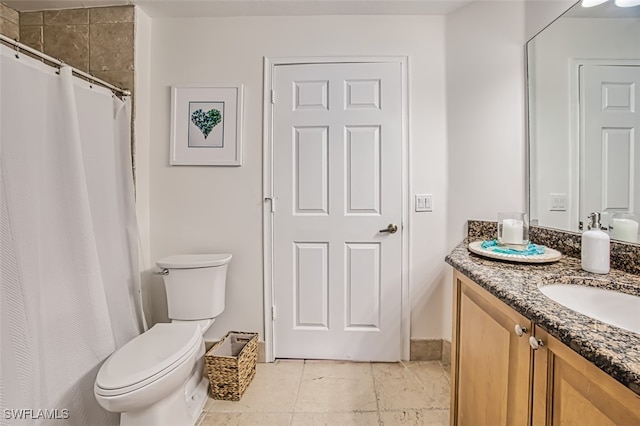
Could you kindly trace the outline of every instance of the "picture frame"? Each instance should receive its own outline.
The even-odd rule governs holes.
[[[242,138],[243,84],[230,85],[226,84],[191,84],[185,85],[171,86],[171,112],[170,165],[185,165],[242,166]]]

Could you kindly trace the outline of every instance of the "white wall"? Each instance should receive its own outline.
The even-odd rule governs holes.
[[[524,66],[525,21],[523,3],[477,2],[447,17],[446,34],[448,140],[449,153],[448,242],[451,249],[465,237],[465,224],[468,219],[495,220],[498,211],[525,211]],[[448,308],[445,315],[451,319],[451,277],[446,277],[447,292],[442,304]],[[451,336],[450,322],[441,330],[444,336]]]
[[[498,211],[526,209],[525,188],[524,42],[567,8],[567,0],[550,2],[476,2],[446,17],[368,16],[208,18],[154,19],[152,35],[149,195],[150,263],[167,254],[186,252],[230,252],[235,255],[229,270],[227,309],[206,337],[213,340],[231,329],[263,331],[262,226],[262,56],[408,55],[410,59],[410,193],[433,193],[435,209],[434,213],[411,213],[410,255],[411,315],[411,338],[451,338],[451,273],[442,258],[463,239],[468,218],[494,220]],[[236,82],[245,84],[244,165],[239,168],[168,166],[170,85],[196,82]],[[147,282],[152,294],[154,320],[166,321],[166,303],[161,280],[156,275]],[[224,40],[214,38],[225,33]]]
[[[637,59],[640,48],[640,18],[614,19],[561,18],[534,39],[532,60],[529,67],[536,107],[531,113],[536,143],[532,155],[536,165],[531,186],[532,195],[537,200],[535,208],[532,204],[532,218],[538,218],[542,226],[578,231],[578,207],[578,158],[579,153],[577,133],[573,127],[572,115],[577,113],[576,92],[572,90],[570,74],[575,75],[575,69],[571,69],[571,61],[575,59],[585,60],[590,59]],[[568,209],[564,212],[550,212],[549,193],[563,193],[568,195]]]
[[[446,253],[446,177],[444,42],[444,17],[352,16],[326,17],[266,17],[154,19],[152,26],[150,168],[150,199],[151,261],[173,253],[204,252],[230,252],[234,256],[229,268],[227,308],[207,335],[208,340],[218,338],[229,330],[263,331],[262,222],[262,125],[263,57],[367,55],[409,55],[411,182],[412,193],[432,193],[434,198],[435,212],[411,214],[411,269],[412,337],[441,337],[442,324],[451,320],[443,314],[441,303],[442,295],[434,289],[447,269],[443,259]],[[174,84],[199,83],[243,83],[245,87],[244,130],[243,141],[244,157],[243,166],[238,168],[210,167],[172,167],[168,166],[170,111],[170,86]],[[154,294],[154,319],[166,321],[166,309],[161,281],[156,275],[149,284]]]
[[[525,163],[524,122],[524,9],[523,4],[511,2],[477,2],[447,17],[446,36],[448,140],[450,164],[449,171],[449,242],[456,245],[463,237],[464,225],[467,219],[495,220],[497,211],[521,211],[525,208],[524,191],[524,167]]]
[[[447,115],[448,149],[448,211],[447,232],[448,248],[451,249],[461,242],[466,233],[465,225],[468,219],[489,220],[495,221],[499,211],[526,211],[526,147],[524,46],[527,40],[568,7],[567,1],[547,2],[530,2],[478,1],[447,16],[446,21]],[[450,269],[442,282],[442,303],[444,318],[451,318],[451,282]],[[441,334],[448,339],[451,335],[451,322],[444,322]]]

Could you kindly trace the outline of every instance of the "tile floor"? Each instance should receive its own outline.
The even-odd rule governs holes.
[[[226,426],[335,425],[414,425],[447,426],[449,422],[449,396],[450,382],[449,369],[438,362],[362,363],[331,361],[279,360],[271,364],[258,364],[256,376],[239,402],[208,400],[197,424],[201,426],[222,425]]]

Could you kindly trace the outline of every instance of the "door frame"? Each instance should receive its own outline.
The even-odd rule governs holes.
[[[581,220],[580,213],[584,195],[582,182],[584,181],[583,146],[584,130],[581,123],[581,112],[582,104],[580,100],[581,92],[580,69],[583,66],[592,66],[596,65],[611,66],[640,66],[640,60],[636,59],[624,59],[572,58],[569,63],[570,116],[569,137],[570,142],[569,153],[570,163],[569,167],[570,173],[569,191],[570,195],[569,220],[569,229],[580,233],[578,225]]]
[[[263,112],[263,261],[265,362],[275,361],[273,326],[275,311],[273,268],[273,233],[274,229],[273,220],[274,205],[273,192],[273,113],[272,92],[275,67],[280,65],[307,64],[382,63],[399,63],[401,67],[402,92],[401,97],[401,124],[402,162],[401,166],[402,184],[402,225],[401,306],[401,324],[402,360],[408,360],[410,351],[410,303],[409,299],[410,233],[410,220],[409,209],[410,205],[409,156],[409,141],[408,56],[341,56],[337,57],[264,57]]]

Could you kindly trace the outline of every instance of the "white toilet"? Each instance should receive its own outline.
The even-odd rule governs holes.
[[[161,268],[167,294],[168,312],[171,323],[159,323],[135,338],[113,353],[104,363],[98,372],[94,387],[94,394],[99,404],[108,411],[121,413],[121,425],[194,425],[206,401],[208,390],[208,379],[203,376],[205,347],[203,335],[225,308],[225,295],[227,266],[233,255],[227,254],[209,254],[205,255],[173,255],[155,262]]]

